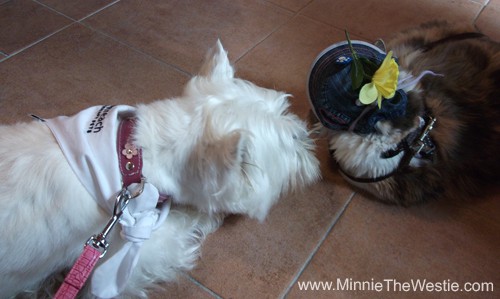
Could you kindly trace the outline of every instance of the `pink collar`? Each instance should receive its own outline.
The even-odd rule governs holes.
[[[142,159],[142,148],[135,146],[132,139],[132,135],[137,119],[133,117],[129,117],[121,120],[118,130],[117,146],[120,172],[122,177],[122,187],[126,188],[133,183],[140,183],[143,178],[142,173],[143,160]],[[161,203],[171,199],[170,195],[160,193],[158,202]]]
[[[118,153],[119,167],[122,179],[122,187],[126,188],[133,183],[140,183],[142,179],[142,149],[135,146],[131,137],[137,119],[131,117],[121,120],[118,130],[117,147]]]

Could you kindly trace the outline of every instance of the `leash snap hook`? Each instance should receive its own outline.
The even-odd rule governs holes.
[[[90,245],[101,252],[100,258],[104,257],[107,251],[109,244],[106,239],[108,234],[111,230],[116,224],[122,215],[124,210],[128,204],[131,198],[129,191],[124,187],[117,196],[115,202],[113,213],[113,215],[104,228],[101,233],[91,236],[86,243],[86,245]]]
[[[145,184],[145,178],[143,177],[141,177],[141,182],[140,180],[139,186],[134,192],[130,192],[125,186],[122,190],[123,191],[128,192],[128,193],[130,197],[129,199],[133,199],[139,196],[143,193]]]
[[[416,140],[416,144],[413,146],[414,154],[415,155],[419,154],[427,145],[426,139],[429,137],[429,134],[432,130],[436,121],[436,117],[431,117],[429,123],[425,128],[420,137]]]
[[[144,190],[145,179],[141,177],[141,182],[139,188],[131,192],[127,187],[123,187],[116,197],[113,211],[113,215],[104,228],[102,232],[97,235],[91,236],[85,244],[90,245],[101,252],[100,258],[104,257],[107,251],[109,244],[106,239],[108,235],[112,229],[116,224],[121,217],[130,200],[135,198],[141,195]]]

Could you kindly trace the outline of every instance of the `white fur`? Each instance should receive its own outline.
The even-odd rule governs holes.
[[[143,175],[162,192],[174,196],[174,205],[165,223],[143,246],[139,263],[129,283],[125,296],[146,296],[146,288],[154,282],[174,279],[176,272],[193,268],[198,255],[201,240],[222,222],[222,213],[239,213],[263,220],[271,207],[284,192],[310,183],[319,177],[318,162],[312,153],[313,145],[305,125],[298,117],[288,112],[287,94],[258,87],[249,82],[233,77],[234,71],[219,41],[198,76],[189,81],[182,97],[138,106],[137,115],[139,120],[134,137],[137,145],[142,146],[144,160]],[[71,266],[89,236],[100,231],[109,218],[97,205],[76,178],[46,125],[38,122],[0,126],[0,272],[0,298],[7,298],[24,291],[35,291],[46,277]],[[116,250],[122,242],[115,227],[110,247]]]
[[[394,171],[398,166],[400,161],[403,156],[402,152],[391,158],[382,158],[383,153],[396,148],[399,142],[412,131],[418,128],[419,119],[415,119],[415,128],[406,131],[402,131],[398,129],[394,129],[388,122],[380,121],[375,124],[377,132],[362,136],[348,131],[333,131],[322,128],[320,122],[316,126],[316,131],[326,134],[329,141],[329,147],[333,152],[334,158],[342,169],[352,176],[362,178],[374,178],[386,175]],[[378,190],[374,189],[378,185],[355,182],[344,175],[344,178],[354,185],[371,193],[377,194]],[[417,158],[413,158],[409,164],[417,168],[422,162]]]
[[[393,135],[371,134],[365,136],[361,136],[351,132],[332,132],[329,141],[330,149],[334,151],[334,155],[335,159],[344,170],[350,174],[361,177],[376,177],[384,175],[394,170],[397,166],[401,158],[401,154],[389,159],[382,159],[381,154],[390,149],[394,149],[401,138]],[[381,124],[378,121],[377,125]]]

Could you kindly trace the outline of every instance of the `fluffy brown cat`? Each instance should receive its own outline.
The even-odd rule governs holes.
[[[451,25],[445,22],[432,22],[398,33],[386,46],[387,51],[392,50],[399,66],[399,78],[410,75],[411,79],[423,75],[416,83],[405,87],[405,109],[403,114],[384,118],[373,124],[373,131],[351,129],[336,126],[340,120],[337,114],[328,114],[318,108],[314,98],[317,78],[310,76],[309,91],[315,114],[328,128],[321,126],[327,135],[332,155],[344,176],[351,183],[367,191],[383,202],[408,205],[442,197],[458,198],[479,196],[500,181],[500,166],[498,154],[500,150],[500,44],[470,28]],[[399,100],[384,100],[382,105],[399,104]],[[358,115],[356,122],[362,121],[368,116]]]

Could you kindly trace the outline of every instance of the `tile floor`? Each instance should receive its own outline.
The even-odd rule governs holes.
[[[336,0],[282,0],[260,1],[228,0],[195,1],[27,0],[0,0],[0,121],[5,124],[28,119],[27,114],[34,113],[47,117],[74,113],[90,105],[145,102],[180,94],[183,85],[201,64],[206,51],[220,37],[236,67],[238,75],[264,86],[293,93],[292,110],[305,118],[308,110],[304,83],[311,61],[327,45],[343,39],[343,31],[346,27],[355,38],[371,41],[379,37],[390,37],[392,32],[436,18],[473,23],[481,30],[500,41],[500,0]],[[318,155],[322,163],[323,179],[304,193],[284,197],[263,224],[237,216],[230,216],[221,228],[207,238],[197,269],[180,277],[178,282],[165,284],[165,291],[153,293],[152,298],[472,298],[500,298],[500,194],[493,194],[488,198],[462,203],[444,201],[407,209],[383,205],[365,198],[351,189],[330,166],[325,141],[318,141]],[[338,281],[344,282],[367,281],[389,284],[389,280],[403,283],[418,279],[434,282],[457,282],[462,286],[467,282],[493,282],[495,292],[396,291],[386,286],[382,291],[303,291],[297,282],[314,281]]]

